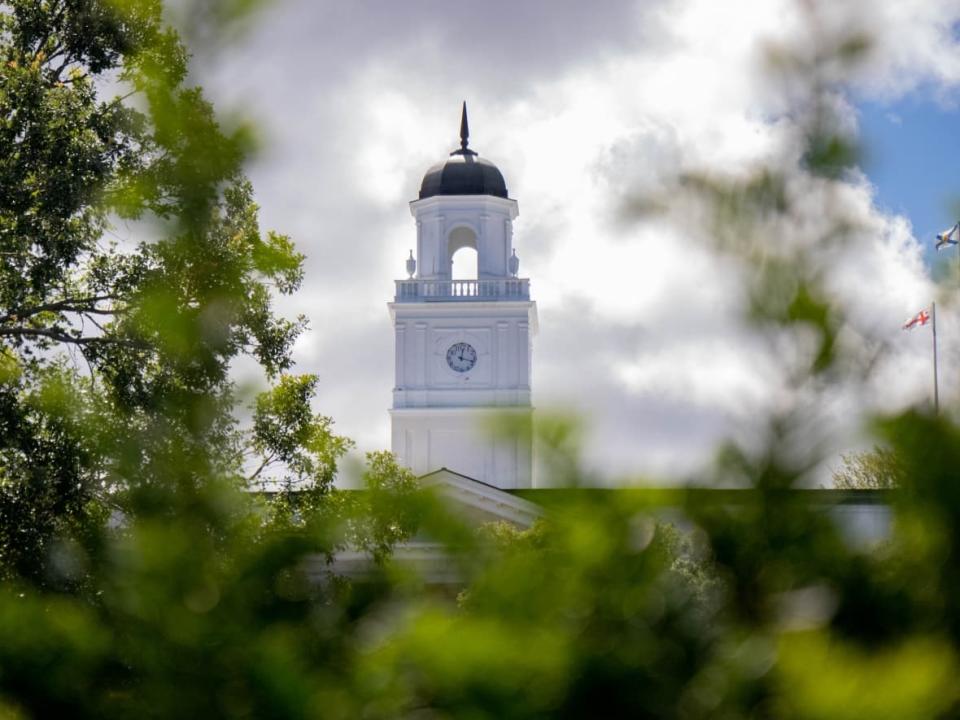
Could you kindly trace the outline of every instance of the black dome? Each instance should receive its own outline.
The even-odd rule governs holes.
[[[468,148],[469,132],[466,105],[464,101],[462,112],[460,133],[461,139],[461,148],[453,152],[447,160],[431,167],[424,176],[418,198],[423,199],[440,195],[488,195],[504,198],[508,197],[505,181],[499,169],[489,161],[479,158],[476,152]]]
[[[441,195],[489,195],[504,198],[509,197],[503,175],[494,164],[473,154],[462,154],[458,151],[445,161],[436,164],[429,169],[423,179],[419,194],[420,199]]]

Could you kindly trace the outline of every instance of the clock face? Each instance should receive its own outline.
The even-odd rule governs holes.
[[[472,369],[476,363],[477,358],[477,354],[474,348],[467,343],[461,342],[451,345],[446,354],[446,360],[451,369],[460,373],[466,372]]]

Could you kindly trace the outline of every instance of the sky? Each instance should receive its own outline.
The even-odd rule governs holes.
[[[770,64],[779,51],[810,58],[814,23],[821,38],[863,31],[873,40],[868,55],[831,95],[840,123],[864,142],[859,167],[830,188],[842,214],[861,228],[855,250],[834,256],[828,275],[856,333],[874,338],[885,350],[868,383],[831,409],[831,453],[861,446],[861,414],[926,401],[930,384],[928,335],[901,333],[900,324],[934,298],[932,234],[951,226],[960,207],[960,162],[956,162],[960,60],[956,24],[960,19],[960,0],[894,0],[872,3],[867,17],[860,2],[612,0],[373,1],[285,0],[260,11],[230,46],[195,47],[195,74],[226,119],[243,118],[256,126],[261,144],[249,166],[264,226],[290,235],[307,257],[303,290],[277,305],[286,314],[306,313],[312,325],[294,348],[298,371],[320,376],[316,406],[364,451],[388,447],[394,340],[386,306],[416,236],[408,204],[416,196],[423,173],[458,145],[460,103],[470,106],[471,147],[500,168],[519,207],[514,243],[539,311],[540,333],[534,344],[534,402],[540,412],[573,411],[585,421],[585,461],[602,482],[663,482],[690,477],[712,457],[721,441],[744,434],[783,401],[784,376],[775,349],[762,345],[743,323],[743,277],[702,238],[704,228],[679,211],[633,217],[623,211],[636,199],[671,197],[681,172],[736,179],[770,161],[782,164],[806,214],[815,226],[825,186],[807,174],[795,153],[801,120],[791,105],[798,88],[784,84]],[[945,311],[941,333],[945,358],[960,352],[960,328]],[[942,379],[944,396],[960,394],[948,371]]]
[[[960,134],[956,131],[960,117],[954,100],[942,101],[921,92],[891,101],[866,100],[859,105],[861,138],[866,150],[864,169],[875,188],[877,206],[888,213],[904,215],[910,219],[917,238],[928,240],[951,225],[960,214],[960,164],[951,162],[951,158],[960,157]],[[927,250],[932,252],[933,244],[927,243]]]

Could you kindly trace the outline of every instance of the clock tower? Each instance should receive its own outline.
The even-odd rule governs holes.
[[[395,382],[391,412],[393,452],[401,463],[418,475],[445,468],[502,489],[531,487],[532,463],[529,433],[496,432],[496,425],[508,416],[528,423],[531,419],[531,341],[537,330],[536,304],[530,300],[528,279],[518,277],[519,261],[513,246],[512,224],[518,213],[517,202],[509,197],[504,179],[497,167],[468,147],[469,130],[464,102],[460,128],[461,144],[446,160],[431,167],[423,178],[418,198],[409,204],[416,223],[416,257],[411,249],[406,265],[408,279],[396,280],[396,294],[389,306],[395,332]],[[476,254],[476,271],[474,277],[454,277],[454,255]]]

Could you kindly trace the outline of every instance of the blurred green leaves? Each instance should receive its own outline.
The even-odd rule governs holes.
[[[863,375],[863,367],[827,279],[830,261],[856,230],[831,199],[858,152],[833,109],[844,77],[870,47],[862,32],[823,38],[811,20],[812,46],[772,52],[802,143],[794,156],[730,179],[687,173],[675,198],[636,206],[697,208],[698,231],[743,279],[745,322],[775,350],[784,370],[784,398],[752,444],[728,444],[706,476],[729,492],[594,489],[580,461],[581,426],[567,417],[501,417],[496,431],[535,440],[556,491],[531,529],[498,524],[477,528],[383,452],[366,456],[360,490],[340,490],[332,483],[352,446],[316,408],[317,377],[291,374],[290,347],[307,321],[276,317],[271,301],[302,282],[302,258],[288,237],[260,229],[253,191],[241,172],[249,130],[224,131],[200,90],[187,84],[187,52],[153,0],[16,0],[0,10],[0,659],[0,717],[542,718],[547,717],[764,718],[956,717],[960,709],[955,678],[960,640],[960,450],[960,432],[952,418],[911,411],[875,422],[876,437],[896,460],[898,489],[884,495],[894,519],[885,542],[860,548],[844,540],[822,495],[803,487],[823,457],[823,400]],[[229,370],[242,357],[252,358],[272,385],[250,399],[239,396]],[[144,237],[112,244],[103,238],[115,216],[142,220]],[[199,5],[198,16],[218,22],[250,2]],[[367,562],[352,581],[339,572],[346,557]],[[442,580],[430,584],[415,568],[443,569]],[[866,462],[850,484],[878,470]]]
[[[900,645],[870,651],[827,637],[822,633],[812,632],[786,635],[781,642],[777,672],[783,695],[779,711],[786,717],[820,720],[870,717],[895,719],[940,717],[956,703],[960,695],[956,682],[956,654],[948,644],[934,638],[915,637]]]

